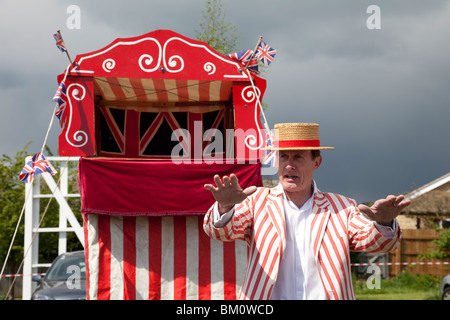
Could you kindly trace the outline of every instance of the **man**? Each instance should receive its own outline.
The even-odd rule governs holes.
[[[275,142],[272,150],[279,150],[279,164],[278,173],[280,184],[274,188],[260,188],[252,187],[242,190],[235,175],[224,176],[222,181],[217,174],[214,178],[216,186],[207,183],[204,188],[211,191],[216,200],[215,204],[209,209],[204,218],[204,230],[212,238],[224,241],[245,240],[249,247],[247,267],[239,299],[354,299],[350,262],[350,250],[370,252],[388,252],[394,250],[400,242],[401,231],[395,218],[411,201],[403,201],[404,196],[389,196],[385,199],[377,200],[372,207],[356,204],[354,200],[332,193],[323,193],[319,191],[313,178],[313,172],[319,168],[322,160],[320,150],[335,148],[320,146],[318,124],[288,123],[275,125]]]

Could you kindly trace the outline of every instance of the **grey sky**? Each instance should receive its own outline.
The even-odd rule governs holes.
[[[264,75],[268,85],[264,100],[269,106],[266,116],[271,127],[278,122],[316,122],[320,124],[322,144],[337,148],[332,151],[324,151],[324,162],[315,176],[321,191],[337,192],[354,198],[358,201],[372,201],[387,195],[410,191],[413,186],[420,186],[448,172],[450,168],[450,1],[404,1],[400,0],[380,1],[323,1],[253,1],[225,0],[226,19],[239,27],[239,50],[252,49],[260,35],[279,52]],[[20,1],[1,0],[0,5],[0,107],[2,111],[0,116],[1,154],[13,155],[31,140],[30,153],[39,151],[52,115],[54,105],[51,100],[57,87],[56,78],[69,65],[66,56],[56,50],[52,34],[60,28],[73,60],[76,55],[100,49],[119,37],[137,36],[158,29],[170,29],[189,37],[195,37],[205,0],[125,1]],[[69,30],[66,25],[67,7],[73,3],[81,8],[81,30]],[[374,4],[381,8],[381,30],[370,30],[366,27],[367,7]],[[55,123],[51,132],[49,144],[55,154],[60,127]]]

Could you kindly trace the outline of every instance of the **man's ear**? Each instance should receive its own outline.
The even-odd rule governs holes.
[[[314,160],[314,170],[317,170],[320,166],[322,162],[322,155],[317,156]]]

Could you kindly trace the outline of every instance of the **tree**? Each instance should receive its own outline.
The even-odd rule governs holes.
[[[425,253],[419,256],[424,259],[427,258],[434,258],[440,260],[444,260],[450,257],[450,228],[441,228],[435,225],[435,229],[438,233],[438,239],[432,241],[436,248],[430,249]]]
[[[223,4],[221,0],[207,0],[205,9],[202,14],[204,20],[200,22],[200,30],[195,30],[197,40],[205,42],[217,51],[223,54],[229,54],[235,52],[238,44],[237,27],[230,23],[225,23],[225,13],[223,9]]]
[[[225,14],[223,10],[223,4],[221,0],[207,0],[205,9],[202,14],[204,20],[200,22],[201,31],[195,30],[197,40],[205,42],[217,51],[226,55],[240,50],[236,49],[238,44],[237,27],[230,23],[225,23]],[[258,62],[260,73],[261,75],[265,70],[265,68],[261,62]],[[269,108],[268,104],[261,101],[261,106],[264,111]]]
[[[21,151],[17,152],[14,159],[4,154],[0,160],[0,231],[0,259],[2,266],[7,253],[23,206],[24,200],[24,184],[17,178],[24,165],[24,160],[27,154],[26,150],[29,144],[29,142]],[[9,261],[12,268],[19,266],[23,256],[23,223],[18,230],[15,242],[11,250]]]

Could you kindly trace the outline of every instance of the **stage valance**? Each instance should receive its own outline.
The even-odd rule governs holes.
[[[138,216],[203,215],[214,201],[213,195],[202,187],[207,183],[213,183],[213,177],[216,173],[221,176],[235,173],[238,178],[242,189],[252,185],[262,186],[261,163],[249,164],[210,164],[204,163],[176,164],[171,161],[160,161],[128,160],[89,158],[81,158],[79,162],[79,181],[82,200],[82,212],[86,214],[99,214],[129,216]]]

